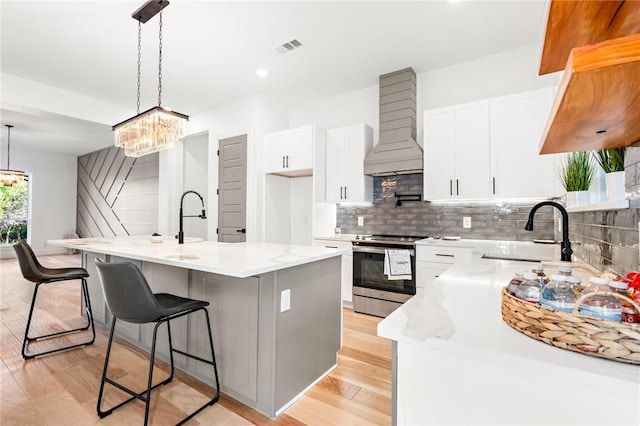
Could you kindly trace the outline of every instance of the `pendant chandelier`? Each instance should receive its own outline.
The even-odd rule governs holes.
[[[10,167],[10,149],[11,129],[15,126],[6,124],[8,136],[7,139],[7,169],[0,169],[0,186],[10,187],[26,179],[26,175],[23,171],[11,170]]]
[[[182,139],[185,135],[188,116],[172,111],[161,106],[162,85],[162,11],[170,2],[165,0],[149,0],[131,16],[138,21],[138,50],[137,73],[137,115],[113,126],[115,134],[115,146],[124,148],[126,156],[137,157],[173,147],[175,141]],[[140,108],[141,48],[141,24],[146,22],[159,12],[159,57],[158,80],[158,105],[141,113]]]

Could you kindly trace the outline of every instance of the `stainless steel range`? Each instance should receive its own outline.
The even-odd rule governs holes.
[[[371,236],[358,236],[352,241],[353,247],[353,303],[354,311],[381,317],[386,317],[410,298],[416,294],[415,267],[415,241],[428,237],[422,236],[373,235]],[[410,279],[390,279],[384,272],[386,250],[407,250],[410,259],[411,267]]]

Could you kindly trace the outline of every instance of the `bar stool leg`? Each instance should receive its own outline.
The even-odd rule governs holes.
[[[93,317],[88,288],[87,281],[83,277],[81,285],[82,291],[85,301],[85,311],[87,315],[88,321],[87,329],[91,325],[92,333],[92,339],[86,344],[94,344],[96,335],[95,330],[94,319]]]
[[[113,317],[109,338],[107,348],[101,381],[98,398],[97,405],[97,412],[100,418],[103,418],[112,413],[113,408],[103,412],[101,409],[101,405],[105,383],[107,379],[107,374],[108,366],[110,355],[114,334],[116,322],[116,317]]]
[[[212,365],[213,365],[216,384],[216,391],[217,389],[216,398],[212,399],[209,405],[213,405],[219,398],[220,394],[220,390],[218,373],[216,360],[215,355],[212,335],[209,315],[207,309],[203,308],[205,315],[207,326],[209,340],[212,358]]]
[[[22,355],[24,359],[29,359],[34,357],[26,354],[26,348],[28,343],[30,339],[29,336],[29,332],[31,323],[37,295],[39,288],[42,283],[36,283],[34,293],[32,299],[28,318],[26,326],[24,338],[22,348]]]

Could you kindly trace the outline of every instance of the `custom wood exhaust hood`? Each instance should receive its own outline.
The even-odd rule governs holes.
[[[540,147],[540,154],[588,150],[628,146],[640,141],[640,1],[561,1],[553,0],[550,5],[549,14],[541,63],[540,74],[565,70]]]

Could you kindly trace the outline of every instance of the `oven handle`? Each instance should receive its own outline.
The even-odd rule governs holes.
[[[369,247],[357,246],[353,246],[353,252],[373,253],[378,254],[385,254],[385,248],[379,247]],[[415,256],[415,250],[413,249],[408,249],[410,253],[411,256]],[[394,250],[397,248],[393,248]]]

